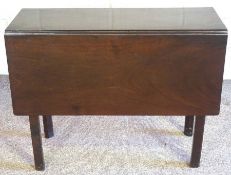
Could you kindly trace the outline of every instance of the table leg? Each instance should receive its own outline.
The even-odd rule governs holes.
[[[193,142],[191,158],[190,166],[194,168],[195,168],[199,167],[200,163],[201,152],[202,148],[203,137],[204,129],[205,120],[205,116],[196,116],[195,119],[196,120],[195,123],[195,129],[194,133]]]
[[[192,136],[193,132],[194,120],[194,116],[185,116],[185,121],[184,134],[187,136]]]
[[[53,127],[52,116],[47,115],[43,115],[43,122],[44,128],[45,138],[50,138],[54,136]]]
[[[44,158],[43,156],[42,141],[40,127],[39,116],[35,115],[35,116],[30,115],[32,116],[29,116],[30,127],[31,133],[32,142],[33,150],[34,157],[35,169],[40,171],[45,169]]]

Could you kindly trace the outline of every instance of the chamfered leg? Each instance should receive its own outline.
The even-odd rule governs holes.
[[[43,122],[44,128],[45,138],[50,138],[54,136],[53,126],[52,117],[52,116],[47,115],[43,115]]]
[[[185,116],[185,120],[184,133],[186,136],[192,136],[193,134],[194,119],[194,116]]]
[[[203,138],[204,128],[205,120],[205,116],[196,116],[195,119],[195,124],[193,140],[192,150],[190,166],[194,168],[195,168],[199,167],[200,163],[201,154]]]
[[[43,154],[42,143],[41,132],[40,127],[39,116],[35,115],[30,115],[29,118],[31,134],[33,150],[34,157],[35,169],[40,171],[45,169],[44,159]]]

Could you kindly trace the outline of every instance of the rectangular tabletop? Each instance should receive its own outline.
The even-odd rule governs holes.
[[[165,9],[158,9],[23,9],[6,29],[5,33],[6,49],[8,62],[14,114],[19,115],[114,115],[215,115],[219,114],[227,36],[227,30],[213,8],[175,8]]]
[[[210,31],[208,32],[226,31],[226,29],[213,8],[176,8],[136,9],[138,8],[130,9],[104,8],[106,9],[22,9],[12,23],[7,27],[6,32],[54,32],[63,31],[67,32],[80,31]]]

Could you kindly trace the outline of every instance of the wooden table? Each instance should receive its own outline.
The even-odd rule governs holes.
[[[35,167],[38,171],[44,169],[44,163],[40,131],[39,114],[43,117],[46,138],[53,136],[52,115],[174,115],[185,116],[185,135],[191,136],[193,132],[194,117],[195,115],[195,128],[190,167],[198,167],[200,162],[205,115],[219,115],[225,55],[227,39],[227,30],[217,15],[213,8],[175,8],[167,9],[158,9],[22,9],[5,31],[5,42],[8,61],[13,110],[15,115],[29,115],[33,149],[34,153]]]

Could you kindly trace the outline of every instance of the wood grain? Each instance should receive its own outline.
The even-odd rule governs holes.
[[[108,35],[98,35],[45,35],[5,36],[6,46],[10,76],[14,114],[19,115],[27,115],[31,114],[42,115],[150,115],[217,115],[219,111],[227,35],[124,35],[120,34]]]

